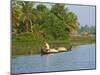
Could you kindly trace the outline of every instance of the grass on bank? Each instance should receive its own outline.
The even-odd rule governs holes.
[[[12,37],[12,50],[11,48],[12,52],[12,56],[21,55],[25,55],[36,54],[40,54],[41,51],[40,50],[43,43],[43,41],[47,41],[50,45],[50,46],[55,48],[56,47],[62,46],[67,47],[70,45],[74,45],[73,46],[82,44],[95,43],[95,37],[94,36],[90,37],[92,36],[87,36],[73,37],[68,38],[70,39],[62,40],[48,40],[42,39],[44,38],[40,36],[40,37],[35,36],[37,35],[22,33],[24,34],[13,34]]]

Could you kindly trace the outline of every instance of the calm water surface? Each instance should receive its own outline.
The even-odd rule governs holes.
[[[66,52],[57,53],[53,54],[49,54],[41,56],[42,55],[37,55],[21,56],[17,56],[17,57],[12,59],[11,63],[11,67],[12,71],[11,72],[12,74],[27,73],[42,72],[55,71],[70,70],[88,69],[95,69],[95,44],[90,44],[88,45],[83,45],[72,48],[72,51]]]

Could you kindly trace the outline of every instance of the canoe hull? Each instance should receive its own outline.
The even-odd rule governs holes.
[[[57,52],[53,51],[49,52],[44,52],[43,48],[42,50],[41,48],[41,55],[47,54],[58,53],[71,51],[72,47],[71,45],[69,48],[62,50],[58,50]]]
[[[41,55],[50,54],[52,54],[64,52],[68,52],[67,49],[66,51],[62,51],[56,52],[45,52],[41,53]]]

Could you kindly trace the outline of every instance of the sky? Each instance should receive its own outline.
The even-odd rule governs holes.
[[[78,20],[79,20],[81,26],[87,25],[91,26],[95,26],[95,15],[96,17],[95,12],[96,14],[95,10],[96,10],[95,6],[91,5],[93,6],[87,5],[77,5],[67,4],[66,3],[65,8],[68,7],[69,10],[73,12],[78,16]],[[51,3],[42,3],[43,4],[45,5],[49,8],[51,8],[51,4],[53,3],[49,4]],[[42,4],[40,3],[35,4],[37,5],[38,4]]]
[[[95,10],[95,6],[87,6],[83,5],[85,6],[81,5],[67,5],[67,6],[71,11],[75,12],[75,13],[78,17],[79,21],[82,26],[87,25],[91,26],[95,26],[95,15],[96,17],[95,12],[96,14]]]

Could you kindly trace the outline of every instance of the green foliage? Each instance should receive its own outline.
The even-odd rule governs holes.
[[[41,4],[39,5],[37,5],[37,10],[45,12],[47,9],[47,7],[45,5]]]
[[[29,32],[25,32],[23,33],[13,34],[12,37],[13,38],[12,41],[15,42],[42,42],[44,40],[42,35],[37,34],[33,34]]]
[[[80,26],[77,15],[71,11],[67,8],[66,9],[64,4],[51,4],[51,8],[47,8],[47,6],[43,4],[34,3],[34,2],[23,1],[13,0],[12,3],[12,55],[16,55],[31,54],[35,54],[40,53],[41,45],[42,45],[44,41],[46,41],[53,47],[59,46],[63,46],[67,47],[71,44],[78,43],[88,43],[95,42],[95,37],[71,37],[70,34],[71,33],[79,30],[79,26]]]
[[[78,20],[77,15],[76,15],[72,12],[67,9],[69,8],[65,8],[65,5],[63,4],[55,4],[50,8],[52,9],[46,8],[48,7],[43,4],[37,4],[35,8],[34,6],[35,4],[34,2],[22,1],[14,1],[16,0],[12,1],[12,30],[15,34],[15,32],[20,34],[21,35],[25,32],[29,33],[33,35],[33,37],[41,37],[40,36],[44,39],[48,39],[51,40],[55,39],[55,40],[59,39],[63,40],[68,38],[70,33],[74,31],[77,31],[79,28],[79,24]],[[28,36],[22,36],[24,37],[22,38],[19,37],[18,39],[26,39],[28,38],[29,39],[30,34],[29,36],[27,35]],[[37,39],[39,38],[35,38]]]
[[[87,44],[90,43],[94,43],[95,41],[95,37],[86,36],[76,37],[70,37],[69,39],[63,40],[58,40],[60,39],[56,40],[53,39],[51,40],[48,39],[53,37],[49,35],[45,37],[49,38],[47,39],[49,40],[42,40],[41,42],[42,37],[40,37],[42,36],[38,37],[38,41],[36,36],[35,38],[34,35],[30,33],[21,33],[19,34],[13,34],[12,37],[13,35],[12,46],[12,54],[13,56],[18,55],[26,55],[35,54],[39,54],[41,51],[41,46],[43,43],[43,41],[46,41],[50,44],[51,48],[55,48],[61,46],[66,47],[66,48],[70,46],[71,45],[75,46],[74,45],[86,44],[87,42]]]

